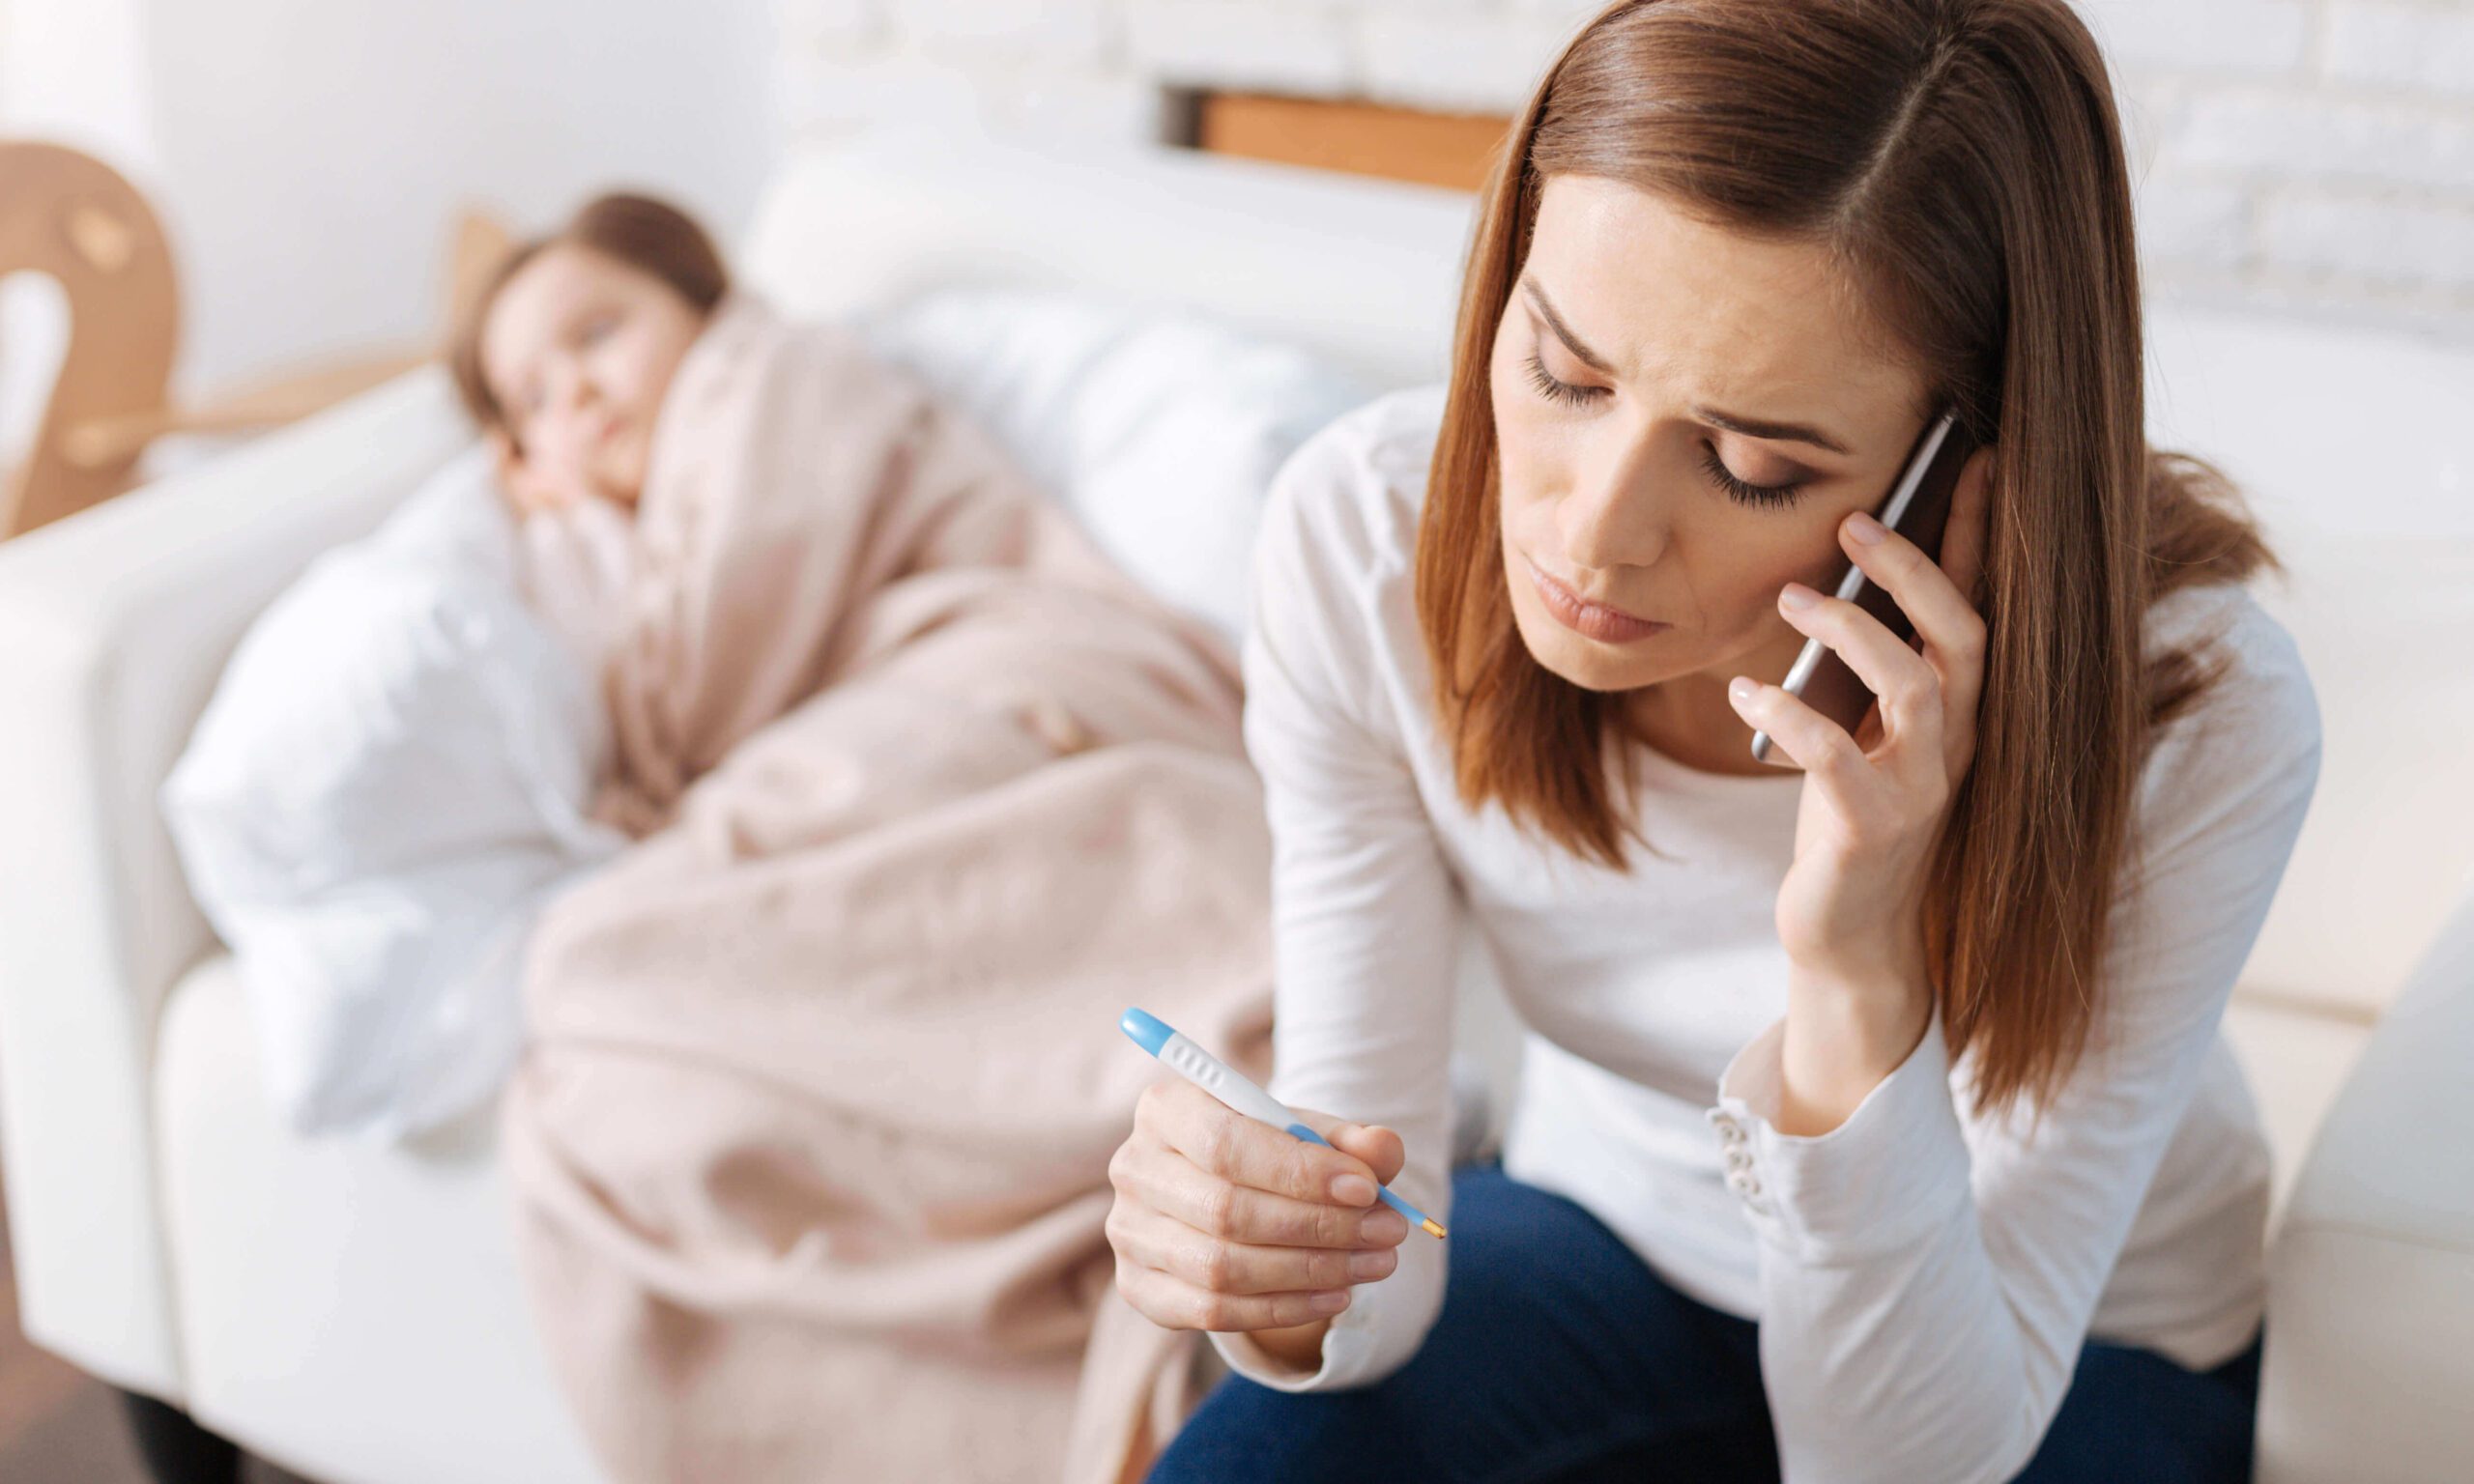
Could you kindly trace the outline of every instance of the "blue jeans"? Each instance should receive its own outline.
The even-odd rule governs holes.
[[[1151,1472],[1149,1484],[1315,1484],[1395,1479],[1428,1484],[1526,1484],[1530,1481],[1724,1484],[1777,1480],[1778,1467],[1758,1360],[1756,1324],[1712,1309],[1675,1291],[1580,1206],[1482,1166],[1455,1172],[1450,1279],[1437,1325],[1405,1367],[1369,1388],[1294,1396],[1231,1376],[1212,1392]],[[2082,1351],[2071,1386],[2040,1449],[2015,1484],[2138,1480],[2152,1484],[2241,1484],[2249,1479],[2259,1350],[2257,1339],[2242,1356],[2199,1374],[2143,1350],[2090,1341]]]

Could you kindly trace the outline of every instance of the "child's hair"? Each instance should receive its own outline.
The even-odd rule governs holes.
[[[484,430],[508,431],[504,414],[482,372],[479,344],[488,313],[505,283],[539,252],[558,244],[587,248],[662,281],[702,314],[709,313],[729,290],[728,271],[711,238],[691,216],[669,203],[642,194],[611,191],[587,202],[558,230],[516,246],[498,264],[466,301],[457,306],[447,358],[456,388],[475,422]]]

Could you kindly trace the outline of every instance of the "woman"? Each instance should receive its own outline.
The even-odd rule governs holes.
[[[1300,452],[1278,483],[1258,555],[1246,728],[1276,832],[1277,1094],[1329,1132],[1334,1152],[1240,1120],[1182,1082],[1153,1088],[1114,1163],[1119,1292],[1161,1325],[1205,1329],[1233,1370],[1161,1460],[1154,1480],[1352,1479],[2244,1480],[2257,1383],[2267,1161],[2255,1112],[2217,1029],[2316,781],[2317,713],[2289,640],[2239,585],[2273,560],[2221,480],[2143,443],[2140,299],[2119,128],[2097,46],[2062,0],[1641,0],[1612,7],[1569,43],[1510,132],[1472,249],[1450,383],[1353,413]],[[1502,1167],[1447,1172],[1454,936],[1473,926],[1532,1034]],[[1943,407],[1975,441],[1939,564],[1865,518]],[[1809,636],[1841,654],[1881,700],[1853,737],[1775,685]],[[1921,652],[1826,591],[1852,559],[1914,619]],[[1378,1179],[1453,1228],[1438,1242],[1370,1202]],[[1768,730],[1801,771],[1752,762],[1753,730]]]

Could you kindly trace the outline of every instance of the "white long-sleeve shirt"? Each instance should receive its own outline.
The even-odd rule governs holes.
[[[1642,828],[1662,856],[1637,849],[1622,873],[1585,862],[1513,825],[1499,808],[1466,809],[1434,725],[1412,591],[1414,536],[1444,398],[1438,386],[1378,399],[1310,440],[1275,483],[1255,555],[1252,618],[1245,647],[1247,746],[1263,778],[1275,846],[1276,1096],[1288,1103],[1397,1129],[1409,1158],[1395,1188],[1447,1222],[1455,936],[1473,923],[1528,1034],[1504,1162],[1509,1175],[1576,1200],[1682,1292],[1760,1324],[1764,1381],[1789,1481],[1997,1482],[2026,1464],[2057,1408],[2086,1336],[2143,1346],[2197,1369],[2245,1347],[2260,1320],[2268,1160],[2255,1107],[2218,1026],[2284,868],[2317,777],[2316,699],[2287,634],[2236,586],[2184,590],[2150,611],[2150,645],[2219,635],[2230,668],[2205,700],[2160,735],[2138,787],[2136,827],[2146,853],[2116,912],[2106,1021],[2042,1125],[1976,1117],[1945,1052],[1938,1014],[1914,1051],[1832,1132],[1801,1138],[1775,1129],[1788,961],[1773,929],[1776,893],[1792,859],[1800,773],[1716,776],[1635,747]],[[1405,1363],[1436,1319],[1451,1244],[1412,1236],[1392,1277],[1357,1288],[1310,1374],[1282,1367],[1244,1334],[1213,1336],[1234,1370],[1285,1391],[1362,1387]]]

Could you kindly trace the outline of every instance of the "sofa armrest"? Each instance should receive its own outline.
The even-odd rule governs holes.
[[[213,940],[187,893],[156,797],[246,623],[321,551],[371,529],[393,504],[471,440],[440,371],[424,368],[283,433],[0,546],[0,1147],[24,1330],[38,1343],[124,1386],[175,1399],[182,1390],[169,1266],[161,1241],[151,1139],[153,1026],[162,996]]]
[[[2379,1025],[2313,1143],[2271,1251],[2258,1477],[2264,1484],[2342,1479],[2368,1484],[2459,1477],[2474,1452],[2474,892],[2468,892]]]

